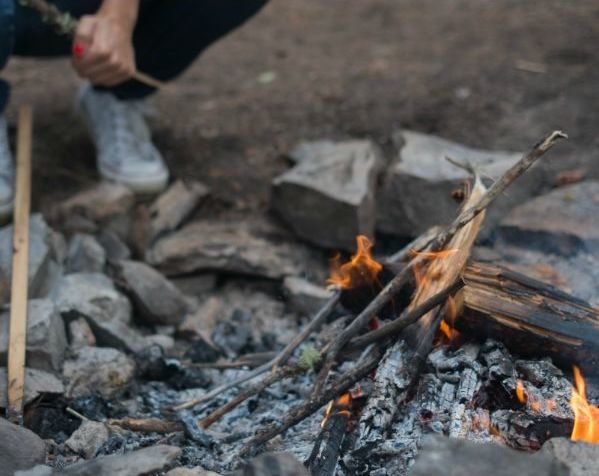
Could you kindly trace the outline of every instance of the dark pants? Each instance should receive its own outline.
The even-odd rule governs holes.
[[[263,7],[269,0],[141,0],[139,17],[134,34],[134,42],[137,66],[139,70],[163,81],[172,80],[185,70],[205,48],[240,25]],[[71,55],[71,42],[68,38],[57,35],[51,27],[43,23],[37,12],[19,5],[17,0],[0,0],[0,69],[4,66],[11,55],[34,57],[55,57]],[[52,0],[61,9],[77,17],[94,13],[102,2],[98,0]],[[154,92],[152,88],[135,81],[130,81],[110,89],[118,98],[125,99],[135,99],[144,97]],[[9,87],[3,80],[0,84],[0,113],[4,108],[8,99]]]

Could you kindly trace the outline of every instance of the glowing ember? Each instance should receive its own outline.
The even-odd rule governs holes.
[[[547,400],[536,398],[530,395],[525,388],[523,381],[518,379],[515,390],[517,398],[520,403],[529,407],[531,411],[538,413],[551,412],[556,409],[556,401],[549,399]]]
[[[590,404],[586,398],[586,391],[585,382],[578,367],[574,367],[575,388],[572,389],[570,404],[574,412],[575,418],[574,427],[571,435],[571,439],[577,441],[582,441],[597,444],[599,443],[599,408]]]
[[[519,402],[523,404],[526,404],[527,400],[527,394],[526,394],[522,380],[518,380],[516,386],[516,395]]]
[[[378,275],[382,269],[382,265],[373,259],[371,255],[371,251],[373,244],[366,236],[360,235],[356,237],[357,246],[357,250],[348,263],[340,264],[338,256],[332,259],[331,276],[328,280],[328,284],[333,284],[345,289],[371,284],[376,281]]]
[[[345,393],[335,400],[330,402],[326,410],[325,415],[323,419],[320,424],[321,428],[323,428],[328,420],[332,415],[342,415],[348,417],[352,416],[349,410],[353,398],[352,396],[352,392],[347,392],[349,393]],[[361,393],[361,389],[356,391]]]

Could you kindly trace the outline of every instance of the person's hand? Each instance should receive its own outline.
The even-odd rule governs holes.
[[[83,78],[89,79],[93,84],[103,86],[114,86],[131,78],[136,71],[134,50],[132,43],[132,27],[112,16],[97,15],[83,16],[79,21],[73,44],[73,53],[72,64],[77,73]]]

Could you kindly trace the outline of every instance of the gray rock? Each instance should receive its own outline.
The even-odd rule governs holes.
[[[119,348],[134,352],[144,347],[145,343],[139,332],[130,326],[131,320],[131,306],[127,298],[116,290],[111,280],[104,275],[96,273],[75,273],[63,277],[53,295],[57,308],[65,320],[69,322],[80,317],[84,317],[92,329],[98,345]]]
[[[310,158],[306,158],[293,168],[277,178],[273,182],[272,206],[292,229],[301,237],[315,244],[330,248],[353,249],[356,234],[363,234],[373,237],[376,214],[375,187],[382,164],[381,154],[376,146],[370,141],[348,141],[337,143],[333,148],[326,146],[326,152],[316,153]]]
[[[257,457],[248,463],[240,470],[234,473],[235,476],[307,476],[310,474],[307,468],[290,453],[276,452],[265,453]]]
[[[300,274],[307,265],[305,248],[295,243],[283,243],[270,237],[254,227],[254,223],[250,220],[229,223],[220,221],[198,221],[186,226],[177,232],[158,240],[146,253],[146,261],[157,268],[168,276],[184,275],[196,272],[209,271],[232,272],[276,279],[289,275]]]
[[[104,269],[106,262],[106,253],[104,249],[96,240],[93,236],[84,234],[75,234],[70,240],[67,253],[66,268],[66,273],[89,272],[97,272],[101,273]]]
[[[580,442],[575,442],[565,438],[554,438],[547,441],[543,446],[541,452],[554,456],[569,467],[571,476],[595,476],[597,473],[597,463],[599,460],[599,445]]]
[[[106,425],[103,423],[90,420],[84,420],[79,427],[64,444],[72,451],[83,456],[86,460],[94,456],[99,448],[109,439],[110,433]]]
[[[96,340],[92,330],[85,318],[78,318],[69,322],[68,327],[70,346],[72,350],[76,350],[82,347],[91,346],[96,346]]]
[[[212,291],[216,287],[217,275],[213,273],[204,273],[200,274],[196,274],[171,278],[171,282],[185,295],[193,297],[196,297],[204,293]]]
[[[44,297],[54,276],[52,265],[53,241],[52,232],[40,214],[35,214],[30,217],[29,244],[29,298]],[[7,226],[0,229],[0,305],[9,302],[9,296],[12,262],[12,254],[13,226]]]
[[[97,224],[104,224],[111,221],[116,217],[129,213],[134,204],[134,194],[125,186],[113,183],[105,182],[100,182],[92,188],[84,190],[53,207],[49,213],[52,219],[57,221],[62,222],[75,216],[88,220]]]
[[[72,465],[63,469],[60,474],[68,476],[139,476],[155,473],[159,471],[174,461],[181,453],[181,449],[173,446],[161,445],[148,447],[128,453],[100,457],[89,461]]]
[[[473,442],[466,440],[449,438],[437,436],[429,436],[424,439],[415,464],[410,471],[410,476],[459,476],[474,475],[497,476],[566,476],[570,474],[568,468],[556,459],[547,454],[528,454],[495,444]]]
[[[200,467],[188,468],[181,467],[173,469],[166,474],[166,476],[220,476],[219,474],[211,471],[206,470]]]
[[[336,145],[338,144],[333,141],[325,139],[323,140],[319,140],[307,142],[302,142],[295,147],[288,155],[288,156],[295,164],[309,160],[319,160],[335,152]]]
[[[450,223],[456,215],[459,205],[452,197],[452,192],[460,187],[464,179],[469,178],[469,173],[449,163],[445,157],[478,165],[484,175],[496,179],[520,158],[522,154],[474,149],[434,136],[408,131],[402,131],[394,137],[400,153],[387,171],[378,195],[377,229],[386,233],[403,236],[417,236],[434,226]],[[494,226],[507,211],[524,200],[539,192],[543,181],[541,173],[534,168],[521,178],[510,187],[510,191],[495,202],[488,212],[486,219],[487,228]]]
[[[133,301],[138,316],[147,323],[157,325],[177,325],[182,321],[187,312],[187,304],[184,295],[170,282],[161,274],[145,263],[133,261],[121,261],[113,267],[118,277],[117,282]]]
[[[516,208],[502,221],[499,231],[500,237],[509,242],[515,244],[561,254],[568,256],[583,251],[593,254],[599,252],[599,197],[599,181],[588,181],[556,189],[546,194],[531,200]]]
[[[27,429],[11,423],[3,418],[0,418],[0,457],[1,467],[0,472],[8,476],[19,470],[27,470],[39,464],[45,463],[46,451],[46,446],[43,440],[34,433]]]
[[[149,210],[151,222],[151,232],[150,241],[153,241],[156,237],[177,229],[190,215],[202,200],[209,194],[209,190],[204,184],[194,181],[186,182],[179,180],[174,183],[162,194],[154,201]]]
[[[44,394],[55,395],[62,395],[65,391],[62,381],[51,373],[36,369],[26,368],[25,375],[24,404],[28,404],[35,399]],[[0,408],[6,408],[7,396],[7,390],[6,386],[7,380],[6,368],[0,368]]]
[[[296,277],[286,277],[283,283],[283,288],[289,304],[297,312],[304,315],[312,315],[320,310],[323,306],[333,294],[333,292],[321,286],[316,285],[302,278]]]
[[[50,476],[53,470],[50,466],[42,465],[38,465],[28,470],[20,470],[15,472],[13,476]]]
[[[99,393],[106,398],[114,398],[127,389],[134,378],[135,370],[135,365],[132,359],[115,349],[92,347],[84,347],[76,351],[74,359],[65,360],[63,371],[67,395],[70,399],[95,393]]]
[[[36,299],[29,301],[28,306],[26,360],[28,366],[33,368],[50,371],[60,371],[67,345],[64,323],[51,300],[47,299]],[[6,365],[9,337],[9,324],[10,314],[7,312],[0,315],[0,365]]]
[[[131,252],[125,241],[124,243],[117,234],[107,230],[103,230],[95,236],[99,244],[104,248],[107,260],[116,261],[131,259]]]

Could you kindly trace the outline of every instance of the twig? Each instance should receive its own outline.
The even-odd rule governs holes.
[[[107,421],[108,425],[117,426],[121,428],[137,432],[146,433],[171,433],[184,430],[184,426],[179,422],[151,418],[145,419],[122,418],[124,419],[110,419]]]
[[[344,352],[352,352],[356,350],[361,349],[373,343],[389,338],[396,337],[402,330],[418,321],[422,316],[441,304],[450,296],[454,294],[464,286],[463,279],[458,279],[455,283],[435,295],[420,305],[408,311],[404,311],[398,318],[383,325],[377,329],[352,339],[344,348]]]
[[[304,328],[302,332],[291,341],[275,358],[264,364],[254,369],[241,377],[220,386],[200,397],[183,403],[174,407],[173,410],[178,411],[190,408],[210,400],[220,395],[224,392],[240,385],[282,365],[287,361],[297,347],[317,328],[323,323],[339,301],[340,292],[336,291],[316,314],[310,323]]]
[[[406,260],[410,258],[410,254],[414,251],[421,251],[427,248],[435,239],[442,229],[438,226],[434,226],[408,244],[399,251],[390,256],[383,261],[388,264],[395,264]]]
[[[223,416],[228,413],[249,398],[257,394],[277,381],[303,373],[306,370],[296,365],[288,365],[290,366],[280,367],[274,370],[262,380],[240,393],[233,399],[228,402],[211,413],[198,423],[202,428],[206,429]]]
[[[69,407],[66,407],[65,411],[75,417],[83,421],[89,421],[89,418]]]
[[[18,130],[18,141],[15,202],[13,236],[13,249],[10,316],[9,333],[9,343],[7,363],[7,416],[12,422],[22,423],[25,373],[28,293],[29,218],[31,198],[31,159],[33,116],[32,107],[24,106],[19,109]]]
[[[243,457],[251,455],[255,449],[261,446],[276,436],[305,419],[314,413],[320,408],[341,394],[347,391],[357,382],[369,374],[377,365],[382,355],[380,349],[372,347],[363,361],[332,384],[319,395],[312,394],[306,401],[290,410],[287,416],[280,424],[273,424],[269,425],[248,441],[240,454]]]
[[[34,9],[39,12],[42,17],[43,21],[53,26],[58,34],[71,37],[74,36],[78,22],[73,16],[66,12],[63,12],[54,5],[45,0],[19,0],[21,5]],[[133,74],[132,79],[157,89],[164,87],[164,83],[140,71],[137,71]]]

